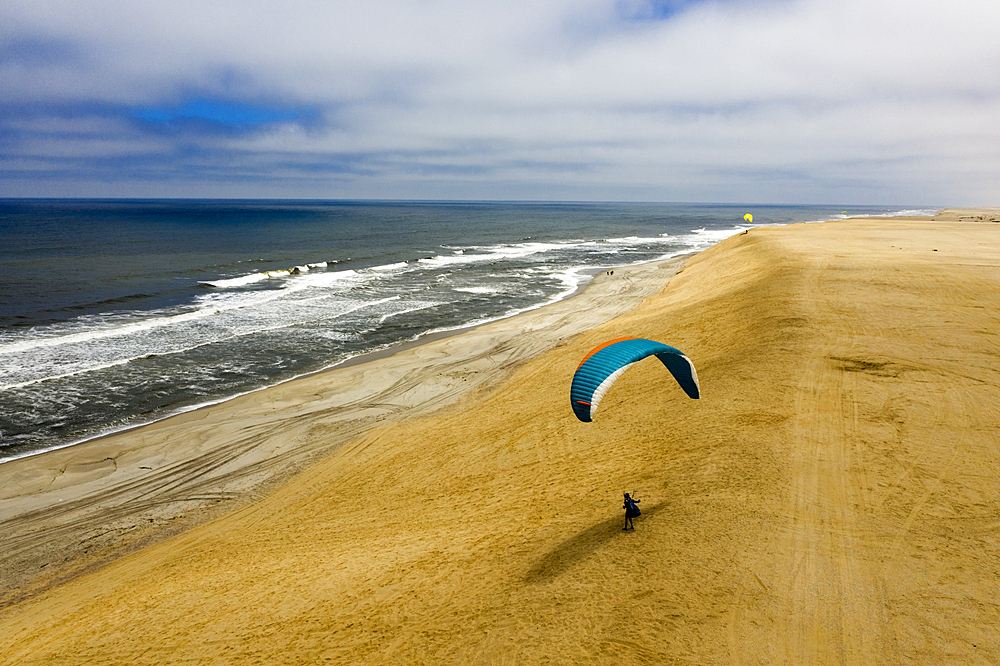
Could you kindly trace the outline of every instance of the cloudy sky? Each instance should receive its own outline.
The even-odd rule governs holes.
[[[1000,205],[1000,3],[990,0],[273,0],[0,0],[0,196],[127,196],[614,200],[941,205]]]

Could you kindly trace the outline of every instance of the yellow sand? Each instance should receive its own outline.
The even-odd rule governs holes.
[[[497,386],[517,367],[585,330],[633,308],[645,298],[659,292],[684,261],[679,259],[617,269],[612,276],[598,274],[581,296],[450,336],[399,349],[392,354],[307,377],[138,429],[53,452],[0,465],[0,609],[87,570],[93,570],[131,550],[159,540],[246,504],[374,425],[411,419],[455,402],[469,392]]]
[[[325,663],[873,664],[877,663],[1000,663],[1000,223],[996,211],[955,212],[932,219],[879,219],[752,229],[693,258],[659,294],[624,315],[574,337],[428,416],[389,418],[251,506],[0,610],[0,664]],[[684,350],[697,364],[704,398],[690,401],[655,360],[638,364],[614,385],[591,424],[577,423],[568,405],[568,380],[583,354],[604,339],[628,335],[655,338]],[[633,532],[621,532],[621,492],[636,491],[644,511]],[[298,432],[330,414],[273,403],[274,410],[293,409]],[[254,399],[258,417],[269,405],[267,390]]]

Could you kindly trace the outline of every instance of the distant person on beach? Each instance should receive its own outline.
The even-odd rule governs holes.
[[[624,503],[623,507],[625,510],[625,525],[622,531],[630,529],[634,530],[634,525],[632,524],[633,518],[642,514],[636,504],[640,502],[641,500],[630,497],[629,493],[624,493]]]

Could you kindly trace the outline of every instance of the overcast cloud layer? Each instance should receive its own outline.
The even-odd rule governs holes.
[[[618,200],[998,205],[1000,189],[1000,4],[989,0],[505,0],[499,3],[438,0],[226,1],[0,0],[0,196],[131,196]]]

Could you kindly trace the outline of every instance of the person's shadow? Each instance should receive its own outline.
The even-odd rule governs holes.
[[[610,540],[622,537],[622,526],[624,522],[624,510],[620,516],[600,522],[565,540],[543,556],[525,575],[525,583],[545,582],[559,575],[579,562],[585,559]],[[651,517],[664,507],[663,503],[642,508],[642,517]],[[641,530],[644,525],[640,524],[636,531]],[[630,531],[625,534],[635,533]]]

